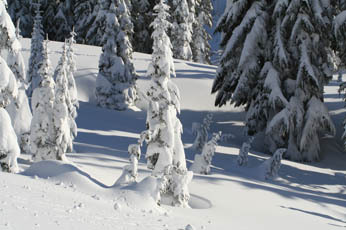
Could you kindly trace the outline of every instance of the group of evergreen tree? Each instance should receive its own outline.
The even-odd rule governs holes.
[[[151,35],[153,31],[150,25],[153,21],[155,17],[154,6],[160,1],[156,0],[54,0],[49,1],[37,0],[14,0],[9,2],[8,8],[13,21],[19,21],[21,33],[24,37],[30,37],[35,31],[35,18],[38,17],[37,11],[43,12],[40,19],[45,34],[48,34],[48,38],[52,40],[63,41],[67,37],[74,26],[77,34],[76,38],[77,42],[92,45],[104,46],[103,37],[106,31],[106,18],[112,2],[116,7],[116,14],[121,25],[122,30],[126,31],[129,41],[134,44],[133,49],[138,52],[151,53],[153,41]],[[173,57],[205,63],[210,63],[210,46],[208,41],[212,37],[205,31],[205,26],[211,26],[211,15],[212,7],[211,0],[169,0],[167,2],[170,7],[168,20],[171,21],[172,25],[168,32],[173,44]],[[40,6],[40,10],[36,8],[38,2]],[[192,43],[192,36],[194,40]]]
[[[339,1],[301,0],[278,0],[274,1],[264,0],[237,0],[229,2],[228,7],[218,24],[217,31],[223,33],[223,39],[221,45],[223,52],[215,81],[212,88],[212,93],[217,93],[215,104],[220,107],[229,101],[237,106],[245,105],[247,111],[246,122],[246,133],[251,136],[264,131],[268,148],[272,152],[279,148],[287,148],[286,158],[301,161],[310,161],[319,159],[320,146],[319,141],[319,136],[327,133],[334,135],[335,129],[326,107],[323,102],[323,93],[324,85],[332,78],[332,65],[331,61],[333,44],[333,20],[337,9],[341,6]],[[334,27],[336,35],[345,36],[340,29],[345,28],[344,14],[334,24],[342,26]],[[344,48],[342,37],[337,37],[341,55]]]
[[[18,172],[17,161],[17,157],[22,153],[32,154],[33,160],[37,161],[40,160],[51,159],[64,160],[66,151],[73,151],[72,142],[77,133],[77,129],[75,121],[77,114],[76,110],[78,106],[76,89],[73,75],[76,67],[73,49],[75,33],[71,33],[72,36],[67,41],[65,45],[63,54],[54,75],[57,84],[55,84],[48,55],[47,41],[44,41],[41,20],[40,8],[39,4],[35,5],[36,9],[36,15],[34,24],[33,37],[31,43],[30,68],[27,77],[23,59],[21,52],[21,47],[19,33],[19,28],[16,29],[5,7],[6,1],[0,0],[0,8],[1,22],[0,30],[2,38],[0,64],[1,75],[0,98],[0,114],[1,118],[0,133],[0,155],[1,171],[12,172]],[[26,90],[30,84],[30,89],[28,92],[32,93],[31,107],[33,112],[31,114]]]
[[[40,41],[43,45],[42,55],[42,61],[36,64],[40,66],[38,72],[38,85],[33,90],[31,104],[33,115],[31,126],[31,133],[30,137],[32,154],[35,161],[52,159],[59,160],[66,160],[65,153],[73,151],[73,141],[77,134],[77,127],[75,121],[77,114],[78,103],[74,73],[76,66],[73,50],[75,32],[72,32],[70,38],[65,41],[63,49],[62,55],[56,68],[53,74],[48,54],[48,40]],[[36,51],[31,49],[31,53]]]

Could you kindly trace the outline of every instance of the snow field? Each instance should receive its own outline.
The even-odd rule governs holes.
[[[239,150],[244,140],[242,132],[243,109],[230,106],[219,108],[214,107],[214,96],[209,94],[216,67],[175,60],[177,78],[172,80],[180,87],[182,112],[179,118],[183,122],[184,132],[182,136],[189,168],[195,153],[189,148],[194,140],[191,129],[192,122],[201,122],[207,113],[212,113],[214,122],[211,126],[210,133],[220,131],[234,134],[235,138],[221,143],[217,148],[213,160],[210,175],[195,175],[190,186],[191,199],[189,204],[193,208],[177,208],[164,205],[160,207],[155,206],[150,195],[150,188],[139,185],[122,189],[111,186],[121,174],[123,165],[128,164],[127,145],[136,143],[139,133],[145,129],[146,111],[130,110],[119,112],[96,107],[94,93],[98,61],[101,49],[96,47],[76,45],[77,66],[76,81],[80,103],[77,122],[79,132],[74,144],[76,153],[66,154],[72,164],[63,164],[52,161],[41,162],[31,165],[28,155],[20,155],[19,166],[24,171],[23,175],[0,173],[0,229],[185,229],[190,224],[196,229],[222,230],[271,229],[299,229],[303,228],[327,230],[344,228],[346,224],[346,157],[342,151],[342,144],[339,140],[342,130],[342,122],[344,111],[342,98],[337,93],[338,85],[334,80],[325,90],[325,100],[337,128],[336,138],[322,140],[323,157],[321,162],[304,164],[283,160],[278,179],[265,181],[261,176],[260,166],[270,156],[265,154],[260,135],[255,141],[249,153],[247,166],[239,167],[236,161]],[[141,77],[138,81],[139,89],[144,90],[150,80],[144,76],[151,55],[134,53],[135,68]],[[54,68],[61,54],[62,43],[49,42],[50,56]],[[150,174],[142,156],[139,165],[139,182]],[[30,41],[23,38],[24,58],[28,60]],[[146,108],[143,101],[138,107]]]

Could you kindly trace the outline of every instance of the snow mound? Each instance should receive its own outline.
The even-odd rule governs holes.
[[[212,202],[207,199],[200,196],[198,196],[194,194],[190,194],[189,206],[193,209],[208,209],[212,207]]]
[[[77,187],[79,191],[80,190],[88,194],[93,194],[102,188],[105,188],[105,185],[104,185],[93,178],[91,176],[74,165],[69,163],[51,160],[47,161],[41,161],[33,164],[26,170],[22,174],[22,175],[42,178],[51,180],[57,183],[57,185]]]

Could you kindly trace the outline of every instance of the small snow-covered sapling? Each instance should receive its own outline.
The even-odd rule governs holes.
[[[140,159],[141,153],[140,144],[130,144],[128,148],[128,152],[130,156],[129,160],[131,164],[129,165],[125,165],[123,169],[122,175],[119,178],[115,183],[115,185],[119,185],[123,186],[137,181],[138,173],[138,160]]]
[[[141,154],[140,144],[131,144],[130,146],[129,144],[128,150],[129,156],[130,154],[131,169],[130,174],[131,172],[131,178],[134,180],[132,181],[136,181],[138,174],[138,162],[140,158]]]
[[[196,153],[194,162],[189,169],[195,173],[204,174],[209,174],[210,172],[210,167],[214,154],[222,133],[220,132],[218,133],[213,133],[213,136],[211,140],[205,144],[203,149],[202,154],[197,154]]]
[[[212,123],[213,115],[209,113],[203,120],[203,123],[194,122],[192,125],[192,132],[195,137],[196,135],[196,138],[193,144],[192,148],[198,152],[200,152],[202,151],[205,144],[208,140],[208,132],[210,128],[210,124]]]
[[[237,158],[237,162],[239,166],[247,165],[248,161],[248,153],[251,147],[251,143],[252,143],[254,139],[255,138],[251,136],[247,141],[243,143],[241,149],[239,150],[239,154]]]
[[[281,161],[282,159],[283,153],[287,151],[287,149],[283,148],[279,148],[281,149],[277,149],[273,156],[269,159],[267,160],[263,163],[265,168],[264,169],[265,178],[266,180],[276,178],[278,175],[279,170],[281,165]]]

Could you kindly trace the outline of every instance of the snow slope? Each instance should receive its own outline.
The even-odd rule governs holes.
[[[189,223],[196,229],[223,230],[236,229],[319,229],[324,230],[346,228],[346,155],[342,150],[342,145],[339,139],[342,132],[342,120],[345,115],[344,103],[337,93],[338,83],[334,80],[325,90],[325,100],[338,130],[336,138],[323,139],[323,156],[321,162],[306,164],[297,163],[284,160],[277,180],[264,181],[261,165],[270,156],[266,155],[261,136],[257,137],[246,167],[237,167],[236,158],[243,141],[243,109],[230,106],[214,108],[214,96],[209,94],[216,67],[175,60],[177,78],[172,80],[180,87],[182,98],[182,111],[180,117],[184,127],[183,139],[189,166],[195,153],[189,149],[194,140],[191,130],[192,122],[201,122],[207,113],[213,113],[215,122],[211,126],[211,132],[221,131],[234,134],[235,138],[219,144],[214,157],[211,175],[194,175],[190,190],[191,194],[190,209],[177,208],[164,205],[156,207],[151,197],[151,187],[147,185],[154,183],[150,178],[145,182],[126,188],[113,187],[114,183],[121,173],[122,167],[128,163],[127,146],[135,142],[141,131],[145,129],[146,111],[137,109],[120,112],[95,107],[94,89],[100,48],[96,47],[77,45],[76,49],[78,69],[76,79],[80,104],[77,121],[79,134],[75,141],[75,153],[67,154],[71,164],[49,161],[32,164],[28,155],[22,155],[19,160],[19,165],[24,172],[20,175],[0,173],[0,229],[167,229],[185,229]],[[139,88],[144,91],[150,80],[144,76],[151,55],[135,53],[135,67],[141,77],[138,81]],[[50,42],[49,47],[53,66],[56,65],[61,51],[62,43]],[[141,180],[150,174],[142,157],[139,167],[139,176]],[[27,61],[29,54],[30,40],[23,39],[24,55]],[[138,107],[145,110],[145,102],[139,102]]]

